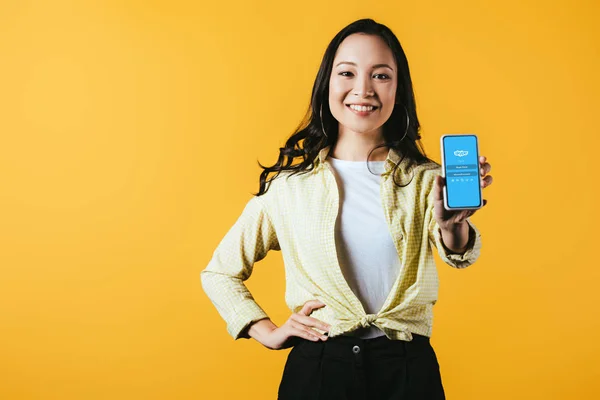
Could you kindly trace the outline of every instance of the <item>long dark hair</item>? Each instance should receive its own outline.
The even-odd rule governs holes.
[[[420,126],[417,116],[413,88],[407,58],[399,41],[393,32],[386,26],[371,19],[360,19],[343,28],[331,41],[325,52],[313,86],[310,105],[304,118],[294,133],[286,142],[285,147],[281,148],[277,163],[270,167],[266,167],[258,163],[263,170],[260,175],[260,187],[256,197],[264,194],[268,189],[267,185],[283,171],[293,171],[288,176],[312,171],[314,167],[314,160],[325,146],[336,144],[338,133],[338,123],[330,112],[328,99],[330,75],[336,52],[343,40],[351,34],[360,33],[380,36],[392,51],[398,67],[398,82],[396,94],[396,104],[390,117],[383,126],[384,143],[376,146],[369,153],[380,147],[394,148],[403,158],[407,157],[412,165],[433,162],[426,155],[420,140]],[[391,175],[396,177],[396,170],[401,163],[397,163]],[[300,163],[292,165],[295,158],[303,158]],[[273,171],[277,174],[267,181],[267,176]],[[407,113],[409,125],[407,129]],[[322,121],[320,116],[322,106]],[[327,131],[327,137],[322,131]]]

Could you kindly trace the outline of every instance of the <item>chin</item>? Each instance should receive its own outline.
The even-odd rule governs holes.
[[[346,130],[349,131],[353,132],[357,134],[366,135],[371,133],[377,130],[379,128],[376,126],[371,126],[367,127],[361,126],[359,127],[355,126],[351,126],[345,125]]]

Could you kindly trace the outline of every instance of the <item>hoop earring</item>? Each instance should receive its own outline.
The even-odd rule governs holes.
[[[406,115],[406,121],[407,119],[405,133],[400,141],[403,141],[407,134],[409,126],[409,122],[410,120],[408,112],[406,106],[405,107],[403,103],[402,106],[404,107]]]
[[[328,136],[325,131],[324,129],[322,113],[322,105],[321,103],[320,110],[320,124],[323,132],[326,138],[328,138]]]

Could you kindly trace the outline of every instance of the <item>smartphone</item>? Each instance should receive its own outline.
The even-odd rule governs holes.
[[[446,181],[443,191],[444,206],[446,210],[480,209],[483,205],[479,159],[478,140],[476,134],[445,134],[441,138],[442,175]]]

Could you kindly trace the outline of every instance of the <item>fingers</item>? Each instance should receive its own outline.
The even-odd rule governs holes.
[[[310,328],[298,323],[292,322],[289,328],[291,335],[300,337],[305,339],[314,341],[323,340],[327,340],[327,336],[322,335]]]
[[[486,161],[486,157],[484,156],[480,156],[479,160],[480,166],[480,174],[481,176],[485,176],[487,174],[491,171],[491,164],[487,162]]]
[[[315,318],[307,316],[300,314],[292,314],[291,319],[303,325],[320,329],[326,331],[328,331],[331,327],[330,325]]]
[[[297,313],[292,314],[289,319],[289,323],[293,330],[292,334],[310,340],[327,340],[327,336],[321,334],[313,329],[311,328],[317,328],[327,332],[331,327],[329,324],[309,316],[312,312],[315,309],[324,307],[326,304],[318,300],[309,300],[304,304],[302,309]]]
[[[493,179],[491,175],[488,175],[481,180],[481,184],[482,188],[484,188],[492,184]]]
[[[326,331],[330,330],[328,325],[314,318],[295,313],[296,314],[292,314],[287,324],[290,327],[292,335],[301,337],[310,340],[327,340],[328,336],[321,334],[313,329],[312,326]]]
[[[484,155],[479,157],[480,169],[479,167],[480,176],[484,178],[481,180],[480,184],[482,188],[484,188],[492,184],[493,178],[490,176],[486,176],[491,170],[491,165],[488,161],[487,163],[487,159]]]

